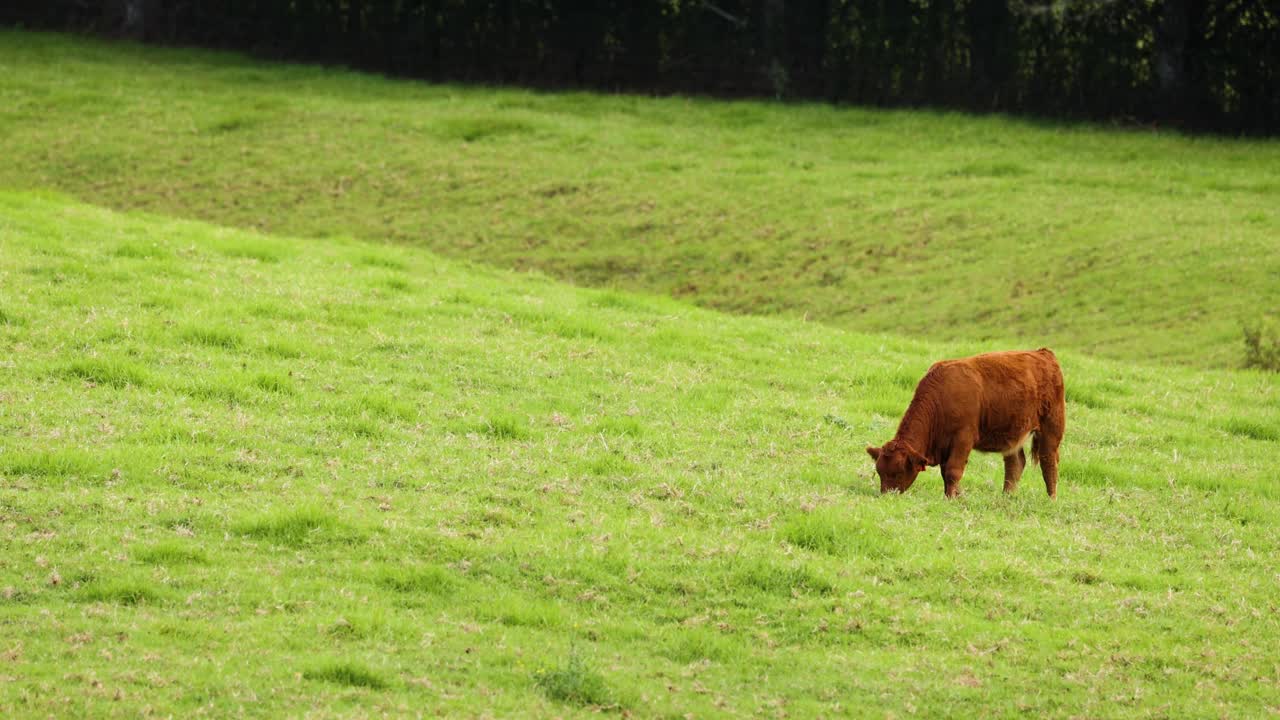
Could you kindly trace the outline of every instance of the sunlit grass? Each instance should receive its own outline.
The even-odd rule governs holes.
[[[732,318],[655,296],[566,288],[539,275],[509,274],[452,262],[418,250],[344,240],[287,239],[112,212],[36,195],[0,193],[0,306],[22,322],[0,325],[0,716],[86,715],[334,715],[566,716],[613,712],[643,716],[996,715],[1144,717],[1255,716],[1280,703],[1271,650],[1280,638],[1280,488],[1274,483],[1278,394],[1274,377],[1257,372],[1199,371],[1103,361],[1060,350],[1070,394],[1058,501],[1049,502],[1032,467],[1015,497],[1002,496],[999,458],[975,456],[958,501],[946,502],[934,470],[907,495],[881,497],[863,446],[888,439],[918,377],[934,359],[992,349],[991,343],[937,344],[777,319]]]

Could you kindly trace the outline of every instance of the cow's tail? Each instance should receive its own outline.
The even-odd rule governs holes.
[[[1032,449],[1030,461],[1032,465],[1038,463],[1042,444],[1041,436],[1039,431],[1032,432]]]

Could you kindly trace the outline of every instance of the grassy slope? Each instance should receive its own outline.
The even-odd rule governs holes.
[[[1123,358],[1226,367],[1242,361],[1241,323],[1280,309],[1280,144],[1272,142],[1233,142],[939,114],[487,90],[398,82],[311,67],[267,65],[233,55],[120,46],[54,36],[6,32],[0,34],[0,188],[58,187],[90,202],[305,236],[349,235],[424,245],[436,251],[511,267],[537,267],[568,280],[687,296],[705,305],[736,311],[802,314],[850,328],[949,340],[996,339],[1012,345],[1048,345]]]
[[[1060,501],[1046,501],[1035,469],[1014,498],[1000,496],[997,461],[984,455],[971,464],[963,499],[946,503],[933,471],[907,496],[879,497],[863,444],[886,439],[929,359],[981,349],[852,334],[812,324],[723,316],[663,299],[568,288],[541,278],[463,266],[420,251],[344,240],[299,241],[104,211],[61,200],[0,192],[0,715],[219,715],[574,714],[573,692],[646,715],[927,714],[956,716],[1069,715],[1128,717],[1256,716],[1280,704],[1274,650],[1280,638],[1280,492],[1273,469],[1280,445],[1276,384],[1257,373],[1147,369],[1062,353],[1071,391]]]

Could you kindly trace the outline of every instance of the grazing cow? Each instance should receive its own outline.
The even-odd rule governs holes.
[[[1032,461],[1039,460],[1048,495],[1056,498],[1058,450],[1065,428],[1065,402],[1063,374],[1053,352],[1045,347],[1033,352],[1017,351],[989,353],[961,359],[939,361],[932,366],[919,383],[894,438],[881,447],[867,447],[868,454],[875,460],[882,493],[893,491],[905,492],[927,466],[940,465],[946,497],[958,495],[960,482],[971,450],[1002,453],[1005,467],[1004,492],[1014,491],[1027,461],[1022,450],[1028,435],[1033,432]]]

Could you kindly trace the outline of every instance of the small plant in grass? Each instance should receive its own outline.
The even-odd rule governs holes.
[[[1223,429],[1234,435],[1264,441],[1275,441],[1280,440],[1280,428],[1273,423],[1261,422],[1249,418],[1233,417],[1226,420],[1222,425]]]
[[[458,582],[451,572],[441,567],[429,566],[418,568],[408,568],[397,566],[390,566],[385,568],[375,576],[376,582],[383,587],[402,593],[418,595],[446,595],[451,593],[457,588]]]
[[[64,368],[62,373],[64,377],[81,380],[95,384],[118,388],[146,385],[145,374],[141,369],[129,362],[120,360],[86,359],[72,362]]]
[[[182,331],[181,337],[187,343],[229,350],[239,349],[244,342],[239,334],[229,329],[218,327],[192,326]]]
[[[322,537],[334,535],[340,528],[339,523],[330,515],[322,510],[312,507],[304,507],[293,511],[269,513],[239,523],[233,527],[240,534],[278,544],[297,547]]]
[[[102,582],[92,582],[82,589],[79,596],[82,601],[89,602],[102,602],[128,606],[164,603],[165,597],[162,593],[143,583],[127,580],[119,579]]]
[[[208,557],[202,550],[171,541],[156,544],[136,550],[133,554],[135,559],[143,563],[154,565],[172,566],[196,564],[204,564],[208,562]]]
[[[1280,372],[1280,323],[1273,320],[1268,320],[1253,324],[1244,326],[1245,358],[1245,367],[1256,368],[1273,372]]]
[[[365,687],[376,690],[387,687],[387,681],[372,671],[351,662],[333,662],[303,671],[303,678],[310,680],[316,680],[353,687]]]
[[[294,394],[294,389],[289,379],[284,376],[277,373],[269,373],[265,372],[259,374],[253,379],[252,384],[258,389],[267,393],[276,394]]]
[[[507,414],[500,414],[486,420],[478,426],[479,432],[498,440],[527,440],[531,436],[526,423],[515,415]]]
[[[561,667],[537,672],[534,676],[535,682],[550,699],[561,702],[583,706],[593,706],[605,708],[617,706],[609,691],[603,676],[591,667],[589,663],[578,653],[576,646],[571,646],[567,662]]]
[[[816,512],[797,516],[790,520],[783,529],[783,536],[787,542],[807,550],[835,555],[841,555],[846,548],[849,534],[848,529],[835,515],[829,512]]]

